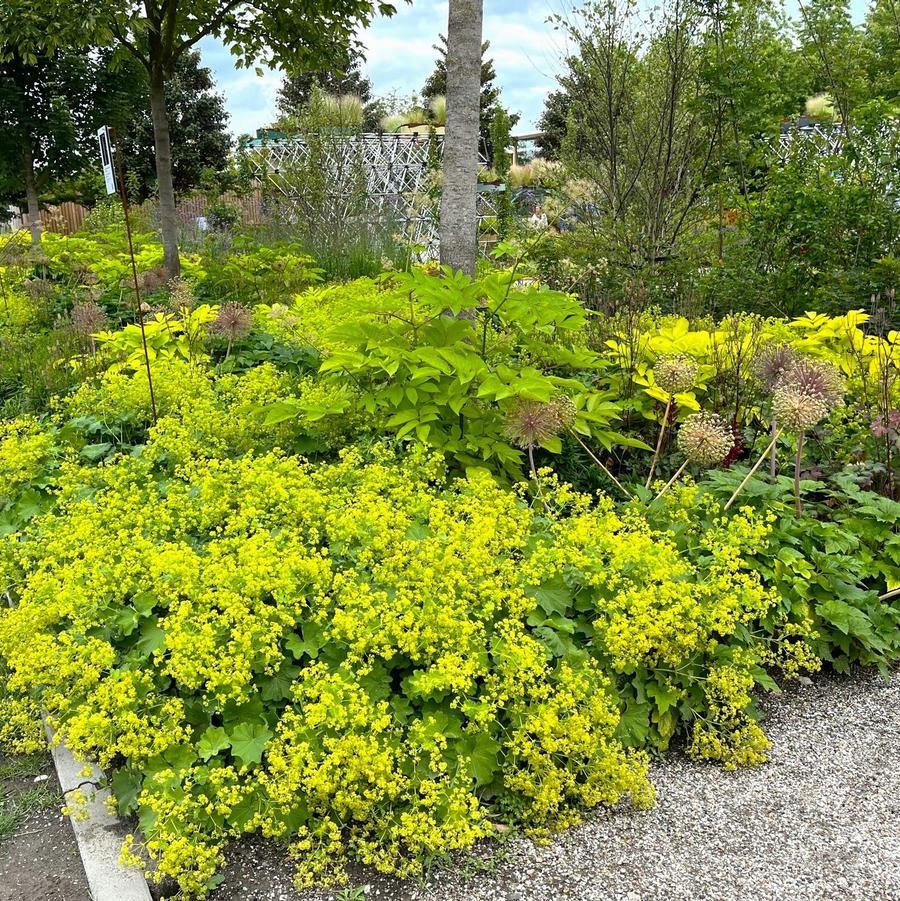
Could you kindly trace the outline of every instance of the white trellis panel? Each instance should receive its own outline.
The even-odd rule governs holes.
[[[256,177],[263,186],[288,202],[302,199],[304,189],[302,173],[311,155],[321,167],[316,174],[321,189],[329,201],[329,213],[339,217],[348,213],[351,201],[363,186],[368,203],[367,217],[388,223],[431,251],[437,249],[437,224],[435,211],[414,203],[414,199],[426,190],[430,168],[439,163],[443,147],[443,136],[432,134],[347,134],[336,131],[319,133],[313,136],[274,140],[248,147],[243,151]],[[491,193],[478,192],[478,211],[480,221],[497,214]]]

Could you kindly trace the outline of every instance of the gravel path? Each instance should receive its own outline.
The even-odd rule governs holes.
[[[771,762],[761,768],[729,773],[715,767],[674,758],[656,767],[653,774],[659,805],[650,811],[606,810],[543,847],[516,838],[499,857],[484,860],[482,872],[467,877],[473,868],[471,859],[432,874],[424,887],[360,875],[357,883],[371,883],[364,897],[381,901],[832,901],[900,901],[900,672],[895,672],[889,685],[870,672],[846,677],[819,677],[811,684],[795,688],[770,704],[767,731],[773,743]],[[273,848],[253,843],[238,849],[221,890],[212,896],[217,901],[304,901],[335,897],[335,893],[295,893],[291,887],[290,872]]]

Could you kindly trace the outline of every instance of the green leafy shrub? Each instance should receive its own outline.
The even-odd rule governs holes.
[[[559,293],[536,289],[514,290],[510,273],[493,274],[477,281],[446,271],[439,278],[422,270],[390,276],[391,292],[365,297],[329,335],[333,348],[320,367],[320,373],[356,387],[359,408],[375,416],[397,437],[415,440],[445,453],[461,467],[490,463],[517,476],[523,455],[510,436],[508,417],[523,402],[548,404],[561,395],[571,397],[574,416],[571,428],[610,447],[614,442],[644,446],[608,428],[618,409],[606,394],[589,388],[574,376],[578,371],[602,367],[598,358],[578,343],[585,327],[585,312],[577,302]],[[562,446],[558,429],[534,442],[556,454]],[[269,423],[292,415],[289,405],[263,411]]]

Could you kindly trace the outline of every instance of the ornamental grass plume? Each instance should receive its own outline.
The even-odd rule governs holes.
[[[654,366],[654,377],[657,385],[667,393],[668,397],[654,454],[644,487],[649,489],[658,463],[670,417],[675,395],[690,390],[695,384],[699,368],[695,360],[686,354],[668,354],[659,357]]]
[[[679,430],[677,442],[679,448],[685,456],[685,460],[669,481],[654,498],[654,502],[667,492],[683,472],[687,465],[692,462],[704,467],[709,467],[719,464],[726,458],[734,443],[734,434],[722,417],[715,413],[702,411],[688,417]]]
[[[212,333],[227,340],[226,360],[228,359],[234,342],[239,341],[248,336],[252,327],[252,314],[251,309],[240,303],[232,301],[222,305],[214,321],[210,324],[209,328]]]

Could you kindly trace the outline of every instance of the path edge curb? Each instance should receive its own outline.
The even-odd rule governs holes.
[[[121,864],[119,860],[125,826],[120,819],[109,811],[106,802],[110,795],[109,788],[101,788],[105,781],[103,772],[91,764],[91,774],[85,777],[85,764],[79,764],[66,744],[57,741],[45,720],[44,727],[63,797],[68,804],[71,795],[80,790],[85,799],[77,801],[79,816],[70,815],[70,821],[73,829],[92,901],[153,901],[149,888],[142,871]]]

